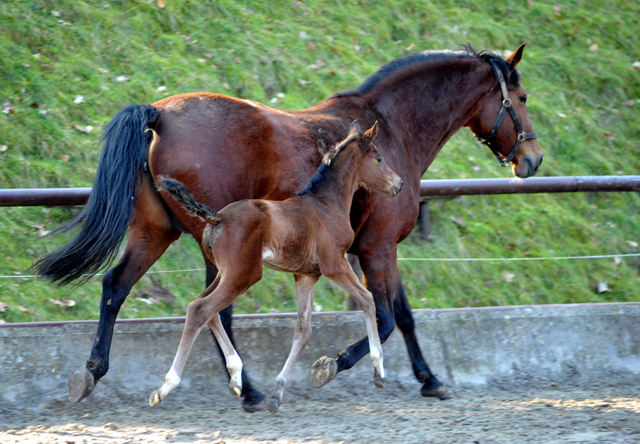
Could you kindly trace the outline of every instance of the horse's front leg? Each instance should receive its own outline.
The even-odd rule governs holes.
[[[78,402],[88,396],[93,390],[99,379],[105,375],[109,368],[109,357],[115,322],[120,309],[132,287],[148,269],[164,252],[169,245],[179,237],[179,233],[169,229],[162,231],[156,229],[150,232],[154,235],[149,237],[139,236],[141,229],[134,229],[132,224],[131,233],[124,254],[116,266],[105,274],[102,281],[103,287],[100,309],[100,317],[89,360],[86,363],[86,370],[75,372],[68,379],[69,399],[73,402]],[[134,221],[135,226],[140,227],[139,222]],[[151,243],[146,239],[154,239]],[[139,216],[138,221],[143,217]]]
[[[449,399],[450,396],[445,386],[430,370],[422,355],[415,333],[415,325],[411,311],[402,283],[398,280],[398,286],[394,303],[394,309],[396,324],[404,336],[405,342],[412,365],[414,374],[419,382],[423,384],[421,390],[422,396],[429,397],[436,397],[442,400]]]
[[[392,302],[395,288],[396,276],[395,251],[392,257],[382,254],[372,254],[372,261],[368,257],[359,257],[362,269],[365,275],[368,289],[372,295],[375,306],[375,315],[377,319],[377,330],[380,340],[383,344],[393,331],[395,325]],[[321,387],[335,378],[337,374],[352,367],[370,351],[370,337],[366,337],[351,345],[341,352],[334,358],[323,356],[312,365],[312,386]]]
[[[296,283],[297,305],[297,324],[294,331],[292,346],[288,357],[282,370],[276,379],[276,383],[268,403],[269,411],[274,414],[278,411],[283,395],[286,384],[300,353],[307,344],[311,336],[312,327],[311,324],[312,306],[314,295],[315,286],[320,276],[311,276],[295,275]]]

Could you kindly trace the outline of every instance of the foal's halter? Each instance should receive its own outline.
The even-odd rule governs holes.
[[[488,146],[503,167],[507,166],[515,156],[519,149],[521,144],[526,140],[538,138],[535,133],[527,133],[523,131],[519,121],[513,108],[511,99],[509,98],[506,84],[503,73],[492,59],[490,63],[499,81],[503,97],[502,106],[491,133],[485,138],[477,137],[480,142]],[[514,123],[517,133],[517,140],[510,154],[506,157],[499,153],[495,147],[495,138],[498,130],[502,122],[506,110],[508,110]]]

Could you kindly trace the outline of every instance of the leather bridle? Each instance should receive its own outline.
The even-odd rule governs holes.
[[[503,167],[507,166],[513,159],[524,141],[537,138],[536,133],[527,133],[523,131],[519,121],[513,108],[511,99],[509,98],[506,84],[503,73],[493,60],[489,61],[498,79],[501,88],[503,99],[501,108],[491,133],[485,138],[477,136],[478,140],[482,143],[488,146]],[[496,134],[502,122],[506,110],[508,110],[511,116],[517,132],[517,139],[515,145],[509,155],[505,157],[494,147]]]

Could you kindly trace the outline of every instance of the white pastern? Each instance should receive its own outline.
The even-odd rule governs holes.
[[[237,353],[235,353],[227,357],[226,364],[228,370],[230,375],[230,379],[233,384],[234,385],[240,388],[242,387],[242,382],[241,373],[243,365],[242,361]]]
[[[163,383],[160,389],[161,396],[162,400],[170,392],[180,384],[181,378],[177,374],[172,368],[166,375]]]
[[[379,350],[375,348],[371,348],[370,351],[370,356],[373,366],[378,370],[379,376],[383,378],[385,377],[383,363],[383,359],[382,355]]]

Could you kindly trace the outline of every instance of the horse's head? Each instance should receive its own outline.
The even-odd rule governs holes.
[[[357,166],[359,177],[359,185],[367,189],[380,191],[395,196],[402,190],[403,184],[401,179],[385,162],[381,152],[373,142],[378,132],[378,123],[376,123],[362,135],[358,122],[354,121],[351,126],[347,139],[353,138],[352,144],[357,144],[357,147],[347,147],[351,149],[358,149],[362,156]]]
[[[542,161],[543,155],[528,115],[526,104],[527,94],[520,84],[519,75],[515,69],[522,57],[524,44],[518,47],[510,56],[503,60],[496,56],[486,53],[480,55],[490,63],[492,75],[496,80],[493,88],[479,103],[478,111],[467,124],[481,142],[488,146],[503,166],[511,164],[514,175],[521,178],[525,178],[535,174]]]

